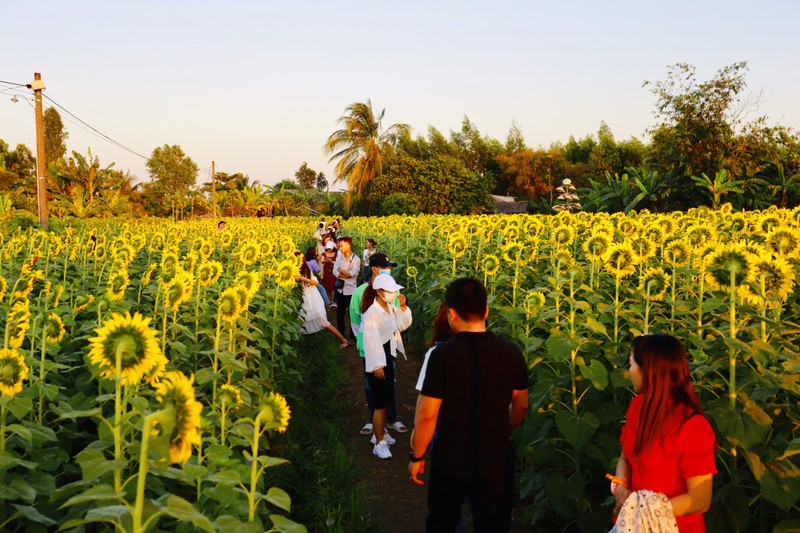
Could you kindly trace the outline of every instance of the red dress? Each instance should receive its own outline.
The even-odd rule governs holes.
[[[626,415],[626,422],[622,429],[620,440],[623,452],[631,467],[631,491],[643,489],[664,493],[669,498],[685,493],[687,489],[684,479],[709,474],[716,474],[715,461],[716,438],[712,428],[704,416],[697,415],[689,417],[676,431],[671,431],[658,442],[653,444],[638,456],[633,453],[634,437],[639,430],[639,416],[642,404],[642,395],[637,395],[632,401]],[[676,518],[680,533],[705,533],[705,525],[702,512]],[[674,410],[674,419],[665,426],[675,428],[689,413],[686,407]]]
[[[322,265],[323,274],[322,281],[323,286],[329,294],[333,292],[336,279],[333,270],[333,261],[335,260],[337,252],[332,250],[326,250],[323,255],[323,257],[326,261]]]

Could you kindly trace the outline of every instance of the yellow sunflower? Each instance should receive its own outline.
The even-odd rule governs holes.
[[[758,305],[764,301],[781,302],[786,301],[791,293],[795,279],[794,270],[788,262],[780,257],[774,257],[767,254],[760,254],[754,258],[754,280],[749,291],[743,295],[751,304]]]
[[[149,240],[148,249],[150,252],[154,252],[163,249],[165,242],[165,237],[163,233],[157,232],[151,235]]]
[[[95,301],[94,295],[88,294],[84,294],[76,297],[75,303],[75,307],[73,309],[73,314],[76,315],[87,308],[91,303]]]
[[[250,300],[255,296],[259,289],[261,284],[261,280],[258,273],[246,270],[239,271],[235,278],[234,283],[243,287],[247,295],[247,299]]]
[[[280,239],[279,245],[282,252],[285,257],[289,257],[293,256],[296,250],[296,246],[293,239],[287,235],[283,235]]]
[[[292,258],[281,260],[275,265],[274,274],[275,279],[278,285],[284,289],[291,290],[295,285],[296,279],[299,275],[299,268],[297,262]]]
[[[233,234],[229,231],[225,231],[227,232],[222,232],[222,234],[220,238],[220,243],[223,249],[225,249],[229,248],[233,241]]]
[[[257,418],[261,420],[264,424],[264,429],[274,429],[281,433],[285,432],[287,428],[291,413],[285,398],[277,392],[270,392],[262,401],[260,407],[261,409]]]
[[[701,246],[716,239],[716,232],[709,225],[703,224],[698,224],[689,228],[686,234],[686,238],[691,245],[696,248]]]
[[[788,255],[797,251],[800,240],[796,231],[792,231],[788,229],[780,227],[775,227],[767,234],[766,241],[766,245],[771,252],[777,255]]]
[[[244,265],[247,266],[255,264],[260,259],[260,246],[254,241],[250,240],[242,243],[238,250],[237,257],[239,262]]]
[[[583,247],[584,253],[587,259],[594,262],[599,262],[608,249],[611,243],[611,240],[607,234],[598,232],[593,232],[588,239],[584,240]]]
[[[212,285],[218,281],[223,271],[223,265],[218,261],[204,261],[198,266],[197,275],[198,284],[202,287],[207,287]]]
[[[116,357],[121,359],[121,370],[120,377],[122,385],[134,385],[140,383],[143,377],[151,375],[163,358],[156,332],[149,327],[150,320],[137,313],[132,316],[128,313],[124,314],[113,313],[112,317],[103,321],[102,327],[94,329],[96,336],[89,339],[91,349],[89,355],[90,362],[98,367],[101,376],[108,379],[115,379]]]
[[[418,270],[415,266],[411,265],[409,265],[406,269],[406,275],[410,278],[415,278],[419,275]]]
[[[448,249],[453,258],[456,259],[464,255],[467,249],[468,245],[466,237],[462,233],[458,232],[452,235],[449,239],[448,244]]]
[[[575,231],[573,227],[569,225],[563,224],[553,230],[551,234],[551,240],[555,245],[564,246],[569,246],[574,241],[575,235]]]
[[[18,300],[12,305],[7,317],[7,325],[8,345],[12,348],[17,349],[21,347],[27,332],[30,328],[30,323],[31,313],[29,307],[29,302],[27,298],[22,300]]]
[[[153,275],[158,267],[158,264],[154,263],[149,265],[148,269],[143,276],[142,281],[142,288],[150,284]]]
[[[573,256],[569,249],[563,248],[558,248],[555,253],[553,260],[559,271],[565,271],[574,265],[575,261]]]
[[[730,243],[718,247],[708,258],[706,262],[707,268],[705,279],[710,290],[723,291],[729,291],[732,281],[736,283],[737,287],[754,282],[755,270],[753,256],[742,243]]]
[[[163,374],[155,388],[155,394],[160,406],[174,417],[173,429],[169,437],[170,442],[169,457],[171,463],[185,464],[192,455],[192,445],[201,445],[201,420],[202,404],[196,400],[195,393],[193,386],[194,376],[187,378],[181,371],[174,371]]]
[[[656,243],[650,240],[644,235],[639,235],[633,242],[632,246],[636,253],[636,263],[641,264],[645,263],[656,254]]]
[[[488,276],[494,276],[498,273],[500,266],[500,261],[498,257],[492,254],[486,254],[483,259],[483,269],[484,273]]]
[[[7,282],[4,277],[3,278],[0,274],[0,302],[2,301],[4,297],[7,290]]]
[[[48,342],[56,343],[61,341],[65,334],[65,328],[62,320],[59,315],[54,312],[50,312],[44,323],[44,331],[45,337]]]
[[[164,300],[164,305],[169,308],[174,312],[178,311],[180,304],[187,302],[192,295],[194,281],[191,273],[180,268],[173,278],[163,286]]]
[[[106,288],[106,294],[110,300],[115,301],[121,300],[129,284],[129,280],[127,272],[124,270],[114,270],[109,275],[108,282]]]
[[[523,303],[523,309],[526,315],[529,320],[535,319],[540,313],[545,303],[545,297],[543,293],[539,292],[534,292],[532,291],[527,294]]]
[[[94,256],[97,261],[102,261],[106,258],[107,254],[107,246],[103,243],[98,243],[94,250]]]
[[[0,351],[0,395],[8,397],[12,397],[22,391],[22,383],[28,376],[29,370],[22,355],[15,349],[10,349],[2,348]]]
[[[651,301],[659,301],[663,299],[670,284],[670,278],[662,268],[658,267],[645,269],[639,281],[639,285],[638,289],[641,294],[648,295]]]
[[[665,248],[664,251],[666,259],[674,266],[684,266],[688,264],[691,258],[691,253],[689,245],[687,242],[681,239],[677,239],[668,243]]]
[[[626,243],[616,243],[609,246],[604,256],[604,268],[609,272],[619,279],[629,276],[635,272],[636,262],[636,255],[632,247]]]
[[[781,225],[782,219],[776,214],[767,212],[763,213],[757,223],[757,227],[762,234],[766,235],[775,228]]]
[[[223,384],[220,388],[219,392],[219,396],[220,400],[224,399],[227,404],[242,404],[241,394],[240,390],[236,387],[232,385],[227,384]]]
[[[217,302],[217,307],[220,318],[226,322],[234,322],[241,314],[243,310],[238,294],[236,286],[225,289],[221,294]]]
[[[518,242],[509,242],[501,247],[503,260],[509,263],[515,263],[521,260],[524,250],[523,246]]]

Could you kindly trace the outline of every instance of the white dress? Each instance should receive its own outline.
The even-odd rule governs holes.
[[[301,312],[301,317],[304,323],[301,329],[301,334],[310,334],[315,333],[331,325],[327,320],[327,315],[324,302],[316,286],[310,285],[303,283],[303,302]]]

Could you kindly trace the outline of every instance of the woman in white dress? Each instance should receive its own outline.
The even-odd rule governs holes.
[[[301,317],[303,320],[303,325],[301,328],[301,333],[306,335],[315,333],[323,329],[328,330],[338,338],[340,342],[340,348],[347,348],[351,344],[341,334],[341,333],[328,322],[326,308],[323,300],[316,286],[320,283],[317,279],[311,272],[305,258],[301,254],[297,254],[302,258],[302,263],[300,271],[300,275],[297,280],[303,291],[303,302],[301,310]]]

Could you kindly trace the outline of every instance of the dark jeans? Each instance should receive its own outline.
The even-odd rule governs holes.
[[[429,511],[426,522],[426,532],[431,533],[453,533],[459,525],[461,508],[465,497],[469,496],[475,532],[500,533],[510,531],[513,481],[513,454],[509,446],[508,455],[480,468],[469,470],[444,464],[441,457],[431,458],[431,474],[429,483],[428,502]]]
[[[352,295],[344,295],[335,290],[335,293],[338,294],[337,309],[337,328],[344,338],[354,340],[355,338],[351,328],[345,329],[345,317],[349,315],[349,308],[352,297]]]
[[[365,371],[365,358],[362,358],[362,368],[364,369],[365,387],[365,394],[369,415],[369,419],[371,422],[374,412],[374,407],[371,384],[368,378],[369,374]],[[387,420],[388,423],[394,423],[397,419],[396,406],[396,397],[392,397],[388,407]],[[391,357],[392,372],[396,379],[396,357]]]

